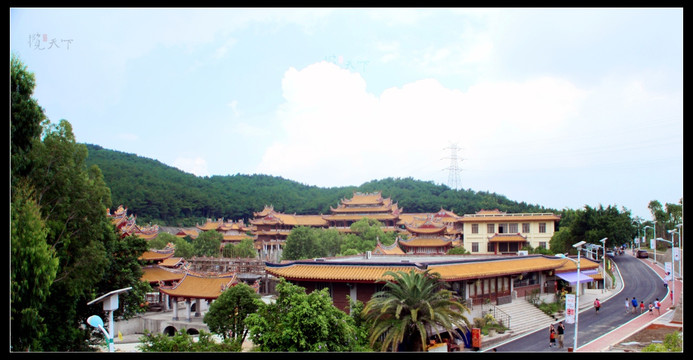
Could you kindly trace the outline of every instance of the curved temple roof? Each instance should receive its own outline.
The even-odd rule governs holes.
[[[567,259],[558,258],[541,255],[532,255],[528,256],[499,257],[483,259],[464,259],[443,261],[417,262],[403,262],[402,257],[394,257],[390,260],[375,259],[359,261],[314,261],[296,261],[282,264],[266,263],[266,271],[270,274],[292,280],[330,281],[377,282],[383,281],[383,274],[387,271],[408,271],[413,268],[422,271],[429,269],[433,272],[438,272],[444,281],[453,281],[519,274],[529,272],[552,270],[559,272],[574,271],[575,266],[570,266],[573,262]],[[588,259],[581,259],[581,269],[585,270],[598,268],[599,264]]]

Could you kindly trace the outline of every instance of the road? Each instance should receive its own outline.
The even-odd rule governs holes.
[[[667,295],[667,291],[661,278],[650,268],[635,257],[623,255],[613,258],[623,278],[623,290],[609,300],[603,301],[599,314],[592,308],[583,310],[579,313],[578,322],[578,348],[611,331],[631,320],[640,313],[639,308],[635,315],[625,313],[625,302],[626,298],[632,299],[634,295],[638,301],[643,301],[646,307],[658,297],[661,301]],[[573,347],[574,342],[575,324],[565,324],[564,349],[549,348],[549,329],[542,329],[496,347],[497,352],[535,352],[540,351],[545,352],[568,351],[567,347]]]

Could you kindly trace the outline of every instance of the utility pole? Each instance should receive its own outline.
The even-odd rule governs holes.
[[[450,150],[450,157],[446,158],[450,160],[450,166],[444,170],[448,170],[448,186],[452,189],[456,190],[460,187],[461,183],[459,173],[461,172],[461,168],[458,165],[458,153],[459,149],[456,143],[453,144],[443,150]]]

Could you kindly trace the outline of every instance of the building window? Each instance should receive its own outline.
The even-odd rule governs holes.
[[[534,285],[538,284],[539,277],[537,273],[533,272],[534,273],[529,273],[523,274],[519,276],[515,279],[513,281],[513,285],[515,288],[520,287]]]
[[[491,253],[495,252],[495,247],[494,243],[490,242],[489,242],[487,246],[487,252],[493,252]]]
[[[479,252],[479,243],[477,242],[472,242],[472,252]]]
[[[498,233],[501,234],[506,233],[508,227],[507,224],[498,224]]]
[[[510,223],[508,232],[511,233],[518,233],[518,223]]]
[[[478,224],[472,224],[472,232],[473,234],[477,234],[479,233],[479,229],[477,228],[479,228]]]
[[[539,223],[539,232],[542,233],[546,233],[546,223]]]
[[[522,226],[522,233],[529,233],[530,231],[530,224],[528,223],[523,223]]]
[[[495,234],[495,224],[487,224],[487,233],[493,234],[494,232]]]
[[[538,247],[542,249],[546,249],[547,243],[545,242],[539,242],[539,243]]]

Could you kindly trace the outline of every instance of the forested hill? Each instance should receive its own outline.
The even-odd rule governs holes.
[[[446,186],[408,178],[389,178],[371,181],[358,186],[323,188],[303,184],[279,177],[264,175],[237,175],[201,177],[186,173],[158,161],[123,152],[105,149],[97,145],[86,144],[88,151],[87,165],[96,164],[101,169],[106,183],[111,188],[112,208],[121,205],[128,208],[128,213],[137,215],[139,225],[150,223],[168,226],[193,226],[197,223],[203,223],[206,218],[223,218],[229,220],[250,219],[266,205],[272,205],[275,210],[286,213],[307,214],[330,214],[330,206],[336,207],[342,198],[350,198],[355,191],[364,192],[382,191],[383,197],[389,197],[408,213],[436,212],[442,208],[455,212],[459,215],[476,212],[481,209],[496,209],[509,212],[557,212],[542,206],[512,201],[499,194],[466,190],[453,190]]]

